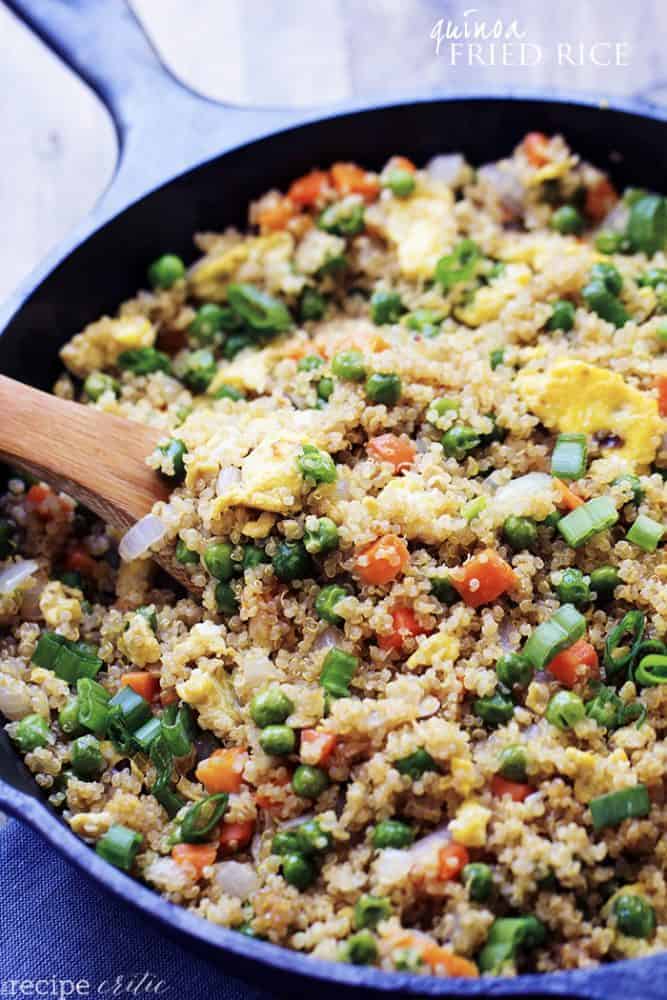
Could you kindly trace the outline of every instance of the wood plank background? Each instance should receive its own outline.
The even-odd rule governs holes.
[[[450,0],[128,0],[167,66],[185,84],[221,102],[253,106],[271,105],[304,106],[323,105],[355,98],[423,92],[497,91],[514,87],[566,89],[627,96],[651,89],[667,102],[667,4],[662,0],[602,0],[582,5],[581,0]],[[52,247],[89,210],[113,174],[116,152],[113,124],[101,103],[0,2],[0,217],[3,237],[0,247],[0,302]],[[440,17],[462,25],[465,11],[477,6],[477,20],[517,20],[528,41],[543,47],[546,56],[539,67],[451,65],[444,55],[436,56],[430,31]],[[628,67],[557,66],[553,57],[557,41],[626,43],[630,52]],[[72,0],[34,0],[42,5]]]

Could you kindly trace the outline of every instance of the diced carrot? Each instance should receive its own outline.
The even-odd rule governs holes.
[[[438,859],[439,865],[438,869],[439,879],[446,881],[451,881],[457,879],[470,859],[469,853],[465,846],[453,841],[440,848]]]
[[[491,780],[490,786],[492,794],[497,797],[510,796],[513,801],[522,802],[534,789],[530,784],[513,781],[503,778],[500,774],[495,774]]]
[[[525,137],[522,144],[524,152],[527,158],[532,165],[537,167],[542,166],[549,162],[549,153],[548,151],[549,139],[544,133],[538,132],[530,132]]]
[[[217,844],[199,844],[179,843],[174,846],[171,853],[172,859],[182,866],[191,866],[195,871],[198,879],[202,877],[204,868],[211,865],[215,862],[217,854]]]
[[[477,967],[472,961],[457,955],[449,949],[434,943],[425,947],[421,953],[422,959],[435,971],[442,967],[449,977],[475,978],[479,977],[479,972]]]
[[[288,198],[296,204],[305,207],[315,206],[323,197],[329,184],[329,173],[319,170],[313,170],[307,174],[295,180],[288,190]]]
[[[486,549],[474,556],[460,568],[451,572],[450,577],[452,583],[466,604],[473,608],[493,601],[516,585],[517,581],[516,575],[510,566],[492,549]]]
[[[83,547],[74,547],[66,555],[64,564],[66,569],[72,571],[77,571],[86,576],[91,576],[95,574],[97,569],[97,562]]]
[[[225,853],[235,853],[241,850],[249,844],[253,836],[255,825],[254,820],[245,820],[247,821],[229,822],[223,823],[221,828],[219,842],[221,847]]]
[[[581,497],[568,487],[563,481],[556,477],[553,477],[553,481],[559,495],[558,507],[566,510],[571,511],[582,505],[584,501]]]
[[[321,765],[326,763],[335,749],[337,742],[337,734],[325,732],[314,729],[302,729],[300,739],[300,758],[302,762],[311,765]]]
[[[409,563],[409,552],[404,540],[393,534],[383,536],[362,551],[356,559],[356,572],[363,582],[374,585],[384,585],[392,581],[406,569]]]
[[[398,169],[414,173],[417,169],[414,163],[407,158],[401,155],[393,155],[390,159],[387,165],[387,169]]]
[[[593,646],[584,639],[579,639],[571,646],[560,653],[547,664],[547,668],[554,677],[562,684],[569,688],[573,688],[579,683],[599,678],[599,667],[598,656]]]
[[[586,195],[585,208],[586,214],[595,221],[599,221],[605,218],[613,208],[618,200],[618,195],[614,187],[606,177],[602,177],[592,187],[588,188]]]
[[[331,167],[331,177],[335,188],[340,195],[359,194],[366,200],[373,201],[379,193],[380,185],[377,176],[352,163],[338,162]]]
[[[419,623],[411,607],[404,606],[398,606],[392,609],[391,614],[393,623],[391,632],[383,634],[378,637],[378,645],[385,650],[393,649],[398,650],[402,648],[406,638],[422,634],[426,634],[428,630]]]
[[[31,485],[26,495],[28,502],[36,506],[40,505],[51,496],[52,492],[48,485],[41,483]]]
[[[200,762],[195,773],[196,777],[204,786],[209,794],[213,794],[222,792],[235,793],[240,791],[243,780],[243,771],[248,753],[244,748],[233,747],[214,751],[210,757]]]
[[[662,374],[657,376],[656,376],[654,384],[658,391],[658,406],[660,415],[663,417],[667,417],[667,375]]]
[[[121,676],[121,686],[129,686],[134,692],[150,702],[156,697],[159,692],[160,686],[160,680],[158,676],[144,671],[138,671],[136,672],[129,672]]]
[[[413,464],[416,452],[413,442],[405,435],[398,436],[394,434],[388,433],[371,438],[367,445],[367,451],[373,457],[393,465],[394,471],[399,472]]]
[[[295,214],[295,206],[293,202],[290,198],[281,198],[261,209],[258,214],[257,219],[261,234],[266,234],[279,231],[284,230],[290,220]]]

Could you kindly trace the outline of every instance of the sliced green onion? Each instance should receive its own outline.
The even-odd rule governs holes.
[[[667,656],[654,654],[645,656],[640,660],[634,671],[634,682],[641,686],[655,686],[663,684],[667,684]]]
[[[120,716],[130,732],[134,732],[151,717],[151,709],[148,702],[128,685],[122,687],[109,701],[109,709]]]
[[[627,230],[627,235],[632,245],[633,249],[644,252],[649,256],[664,248],[667,243],[667,199],[659,195],[650,194],[640,198],[631,206]]]
[[[593,820],[594,830],[599,831],[608,827],[617,826],[626,819],[648,816],[650,809],[650,800],[646,786],[642,784],[637,785],[606,794],[591,800],[589,806]]]
[[[105,733],[109,716],[109,695],[103,686],[89,678],[83,677],[77,681],[78,713],[79,723],[93,733]]]
[[[560,478],[574,480],[580,478],[586,470],[587,454],[587,439],[585,434],[566,433],[558,435],[552,456],[551,474]]]
[[[618,513],[611,499],[604,497],[599,497],[588,501],[569,513],[558,522],[557,529],[568,544],[575,548],[581,545],[598,533],[611,527],[618,519]]]
[[[349,688],[350,683],[359,662],[357,657],[337,648],[333,648],[326,654],[320,676],[320,683],[324,689],[335,697],[348,697],[350,693]]]
[[[486,509],[488,502],[486,498],[480,495],[462,506],[461,513],[467,522],[470,522]]]
[[[540,670],[558,654],[582,637],[586,629],[586,620],[572,604],[566,604],[561,607],[551,618],[537,627],[527,641],[521,654],[532,664],[535,670]]]
[[[139,728],[134,734],[134,739],[139,746],[143,751],[148,752],[152,743],[160,733],[161,729],[161,723],[159,718],[153,717]]]
[[[525,916],[496,918],[489,931],[486,942],[478,957],[478,964],[481,972],[499,972],[507,962],[514,961],[520,948],[534,948],[542,944],[546,937],[546,928],[533,914]]]
[[[190,807],[180,822],[182,841],[189,843],[205,842],[222,819],[227,808],[229,798],[227,793],[218,793],[204,798]]]
[[[177,709],[175,705],[169,707],[173,711],[164,711],[161,722],[162,732],[166,743],[172,753],[176,757],[186,756],[192,748],[192,740],[194,733],[194,725],[190,710],[187,705],[181,705]]]
[[[32,661],[43,668],[51,670],[59,677],[72,685],[81,677],[94,678],[103,665],[102,660],[97,657],[94,648],[83,642],[74,642],[56,633],[50,632],[44,632],[40,638],[32,657]]]
[[[645,615],[641,612],[634,610],[627,613],[609,633],[605,642],[605,648],[603,661],[607,676],[612,677],[626,670],[633,662],[642,640],[645,627]]]
[[[640,513],[632,525],[626,536],[626,540],[631,542],[647,552],[654,552],[663,536],[664,532],[663,526],[653,519]]]
[[[96,852],[106,861],[123,870],[128,871],[132,868],[134,861],[143,841],[142,835],[119,824],[114,824],[103,836],[96,845]]]

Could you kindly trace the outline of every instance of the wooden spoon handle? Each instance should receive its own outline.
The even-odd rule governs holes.
[[[155,502],[168,498],[168,487],[155,472],[145,464],[146,457],[155,447],[161,435],[156,429],[48,394],[0,375],[0,459],[16,465],[61,489],[93,511],[113,527],[125,530],[150,511]]]

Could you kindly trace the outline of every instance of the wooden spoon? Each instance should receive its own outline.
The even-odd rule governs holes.
[[[58,488],[90,509],[113,528],[125,531],[149,512],[157,501],[169,499],[169,487],[159,475],[146,464],[146,457],[153,451],[164,432],[96,409],[62,399],[0,375],[0,459],[18,467]],[[183,568],[165,552],[154,557],[170,574],[190,589],[192,584]]]

